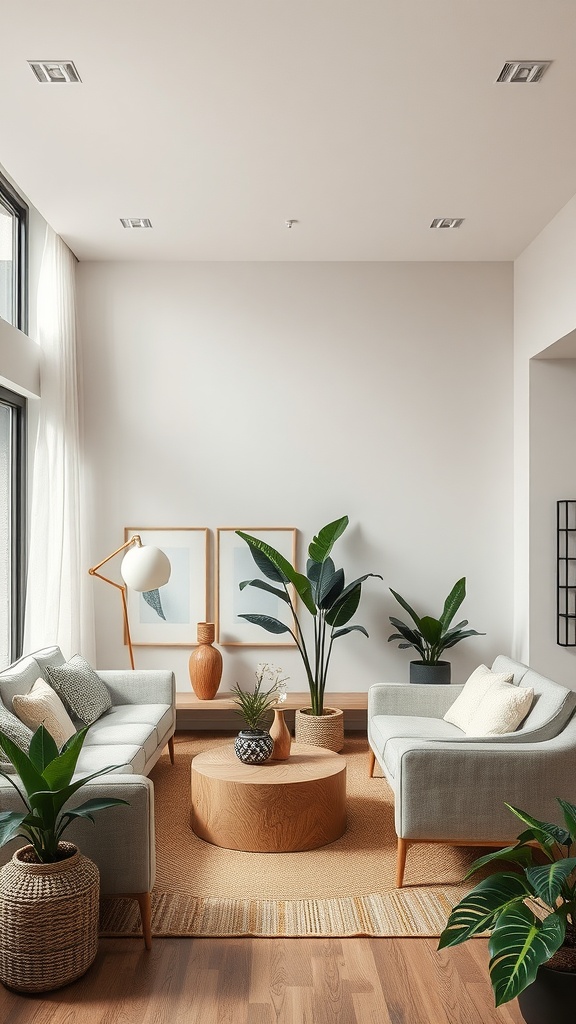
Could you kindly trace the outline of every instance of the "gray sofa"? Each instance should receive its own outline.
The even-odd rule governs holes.
[[[95,797],[112,796],[126,800],[129,804],[100,811],[95,823],[77,820],[65,834],[99,867],[102,893],[131,896],[139,901],[146,948],[151,945],[150,895],[155,878],[154,794],[152,782],[146,777],[166,746],[174,763],[173,737],[175,729],[175,679],[171,671],[118,670],[97,672],[110,691],[112,707],[90,727],[77,766],[76,778],[107,766],[118,765],[114,772],[89,782],[70,800],[70,808]],[[46,665],[61,665],[65,661],[59,647],[50,647],[24,657],[0,673],[0,699],[10,711],[14,694],[26,694],[39,676],[45,678]],[[21,810],[21,802],[9,782],[0,776],[0,810]],[[6,863],[23,841],[17,840],[0,849],[0,865]]]
[[[535,689],[532,708],[518,730],[504,735],[473,737],[443,720],[443,716],[461,691],[462,686],[381,684],[370,687],[368,698],[368,737],[371,750],[369,772],[372,777],[376,759],[394,794],[397,841],[397,885],[402,887],[408,847],[418,842],[444,842],[455,845],[505,846],[514,841],[520,829],[518,821],[505,806],[507,802],[540,819],[554,821],[558,818],[557,796],[576,803],[576,693],[535,672],[527,666],[500,655],[492,664],[492,672],[512,672],[514,684]]]

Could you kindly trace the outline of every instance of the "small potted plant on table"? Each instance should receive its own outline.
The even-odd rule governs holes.
[[[236,755],[245,764],[259,764],[265,762],[272,756],[275,741],[268,731],[260,727],[270,711],[276,707],[279,701],[285,699],[285,684],[287,677],[279,678],[282,670],[265,663],[257,665],[256,673],[256,684],[253,691],[244,691],[237,682],[231,690],[234,694],[233,700],[238,709],[237,713],[244,719],[247,728],[240,731],[235,741],[234,747]],[[268,690],[261,689],[265,676],[273,683]]]

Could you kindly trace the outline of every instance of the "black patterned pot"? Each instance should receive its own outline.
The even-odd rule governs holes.
[[[536,980],[517,996],[521,1013],[526,1024],[556,1024],[573,1020],[576,1004],[576,972],[556,970],[546,966],[541,966],[538,970]]]
[[[251,730],[247,729],[241,731],[236,738],[234,744],[235,753],[242,762],[248,764],[260,764],[268,760],[273,752],[274,742],[269,733],[263,730]]]

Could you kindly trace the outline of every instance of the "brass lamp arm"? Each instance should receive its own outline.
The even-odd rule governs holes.
[[[88,570],[89,574],[97,577],[113,586],[121,592],[122,605],[124,625],[129,652],[131,667],[134,671],[135,665],[128,617],[127,600],[127,588],[125,584],[120,584],[112,580],[98,572],[101,567],[118,554],[135,543],[140,548],[142,545],[140,535],[136,534],[96,565]]]
[[[124,550],[135,543],[138,547],[142,547],[142,543],[140,535],[136,534],[96,565],[88,570],[90,575],[99,575],[97,571],[107,562]],[[100,578],[105,579],[109,582],[113,582],[104,577],[100,575]],[[112,585],[119,586],[118,584],[114,584]]]

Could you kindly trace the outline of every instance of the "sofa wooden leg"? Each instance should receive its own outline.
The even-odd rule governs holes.
[[[373,776],[375,764],[375,755],[372,749],[370,747],[369,752],[369,762],[368,773],[370,778],[374,777]]]
[[[140,911],[143,935],[146,949],[150,951],[152,943],[151,918],[151,892],[143,892],[141,893],[136,893],[135,896],[138,902]]]
[[[174,745],[174,736],[172,735],[168,741],[169,756],[170,756],[171,763],[173,766],[175,762]]]
[[[396,883],[397,888],[401,888],[403,885],[403,881],[406,861],[406,857],[409,844],[407,840],[399,837],[397,839],[397,860]]]

